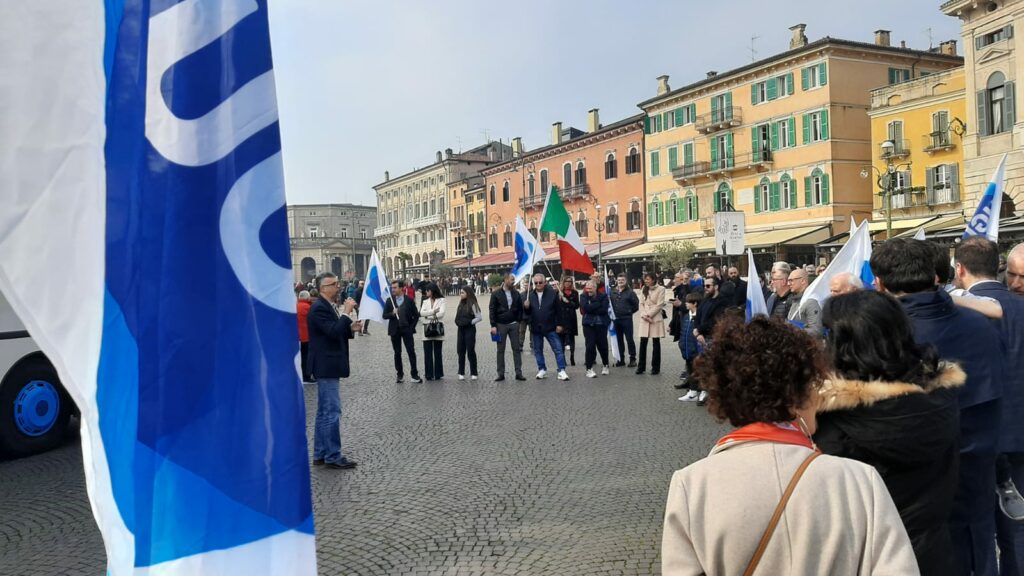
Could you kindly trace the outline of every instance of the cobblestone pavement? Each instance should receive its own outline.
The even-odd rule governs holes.
[[[582,343],[569,382],[533,379],[536,366],[528,346],[523,352],[527,382],[493,382],[495,353],[484,323],[477,335],[481,379],[456,381],[455,327],[448,321],[449,341],[444,344],[445,378],[442,382],[396,384],[386,331],[377,323],[352,343],[353,377],[343,383],[343,444],[348,455],[360,463],[355,471],[312,469],[320,574],[342,575],[547,575],[657,574],[664,501],[671,472],[703,456],[724,429],[697,406],[676,401],[678,392],[671,387],[683,364],[671,339],[665,340],[662,376],[636,376],[630,368],[613,368],[611,376],[584,378]],[[87,502],[76,434],[63,448],[31,458],[0,463],[0,575],[102,574],[105,566],[103,547]],[[309,423],[315,410],[315,385],[305,385]],[[549,368],[554,365],[551,350],[547,350]]]

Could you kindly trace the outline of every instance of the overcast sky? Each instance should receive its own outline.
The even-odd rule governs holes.
[[[549,144],[551,122],[586,129],[586,111],[597,106],[604,125],[640,112],[635,104],[655,95],[657,75],[668,74],[673,88],[701,79],[708,70],[724,71],[751,62],[751,36],[759,59],[788,49],[789,26],[805,22],[810,42],[828,36],[871,43],[874,29],[892,29],[892,42],[924,49],[943,40],[960,38],[959,21],[941,14],[938,0],[728,0],[706,3],[694,1],[529,0],[503,3],[466,0],[420,1],[270,0],[270,17],[289,203],[355,202],[376,205],[372,186],[381,182],[387,169],[393,177],[432,163],[437,150],[467,150],[486,141],[521,136],[528,150]]]

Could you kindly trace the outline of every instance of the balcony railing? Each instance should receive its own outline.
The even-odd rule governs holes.
[[[695,126],[698,132],[706,134],[738,126],[742,124],[742,117],[741,108],[734,106],[729,106],[698,116],[695,123]]]
[[[393,233],[395,232],[395,224],[390,224],[392,225],[380,226],[374,229],[374,237],[377,237]]]
[[[459,230],[463,228],[463,222],[460,220],[453,220],[449,222],[449,225],[451,230]]]
[[[520,207],[523,209],[527,209],[541,206],[545,203],[546,196],[540,195],[531,195],[520,199]]]
[[[909,156],[911,152],[910,147],[909,140],[905,139],[900,139],[896,140],[891,140],[894,145],[891,151],[884,151],[880,153],[880,159],[885,160],[901,158]]]
[[[589,184],[584,183],[560,190],[560,196],[562,200],[572,200],[591,196]]]
[[[927,191],[928,203],[933,205],[938,204],[957,203],[961,201],[958,186],[952,186],[948,184],[941,184]]]
[[[934,152],[952,149],[954,146],[953,141],[948,130],[944,131],[934,132],[923,137],[924,147],[924,151],[929,153]]]
[[[773,164],[772,152],[768,150],[762,150],[754,152],[720,158],[709,162],[701,161],[678,167],[672,170],[673,177],[677,180],[690,180],[700,176],[712,175],[720,173],[752,169],[758,171]]]
[[[922,206],[927,204],[926,197],[922,190],[903,190],[894,192],[891,199],[891,207],[894,209],[900,209],[909,208],[915,206]]]
[[[415,220],[411,223],[411,227],[415,227],[442,224],[446,222],[445,214],[439,213],[437,214],[431,215],[419,218]]]

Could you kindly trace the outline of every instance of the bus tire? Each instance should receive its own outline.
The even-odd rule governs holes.
[[[23,457],[53,449],[60,445],[64,439],[74,406],[60,382],[55,369],[44,357],[29,357],[13,367],[0,384],[0,453],[10,457]]]

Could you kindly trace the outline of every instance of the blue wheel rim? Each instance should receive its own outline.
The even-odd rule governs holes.
[[[14,417],[17,428],[25,435],[37,437],[49,432],[57,421],[60,407],[60,396],[54,386],[49,382],[42,380],[32,380],[25,385],[16,398],[14,404]]]

